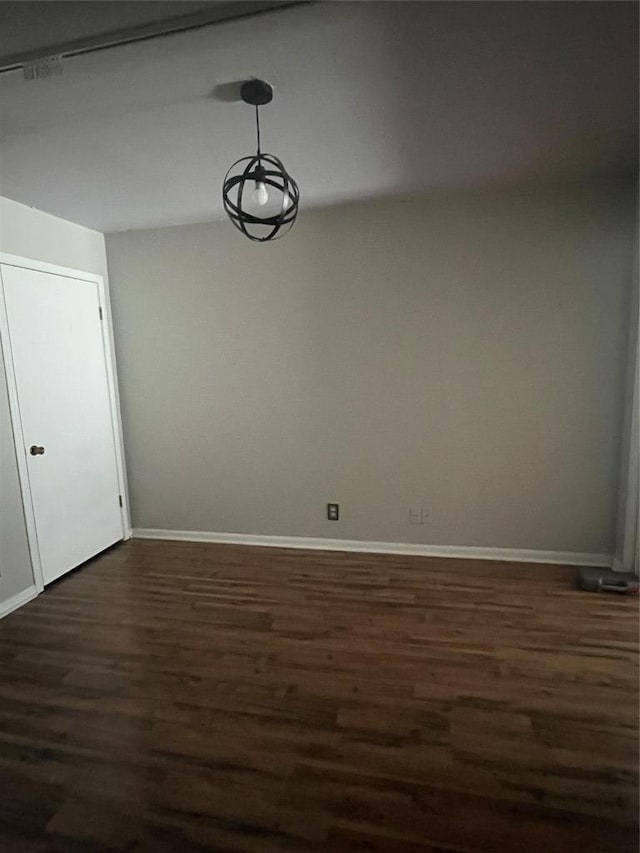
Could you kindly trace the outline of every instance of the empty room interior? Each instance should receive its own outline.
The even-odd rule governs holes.
[[[638,853],[639,401],[638,374],[638,5],[635,1],[301,2],[258,0],[199,2],[27,2],[0,3],[0,852],[9,853]]]

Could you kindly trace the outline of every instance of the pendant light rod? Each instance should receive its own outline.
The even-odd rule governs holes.
[[[267,104],[271,102],[273,98],[273,89],[271,85],[265,81],[254,78],[243,83],[241,90],[241,97],[244,102],[255,107],[256,115],[257,152],[259,158],[261,155],[261,143],[260,130],[259,107]]]
[[[255,108],[256,112],[256,119],[257,141],[257,152],[259,158],[261,154],[260,126],[259,117],[259,107],[257,104]]]

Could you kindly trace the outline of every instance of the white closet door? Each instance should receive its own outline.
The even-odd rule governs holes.
[[[17,391],[23,446],[17,450],[25,453],[44,583],[48,583],[124,537],[120,506],[117,461],[97,283],[3,264],[1,268],[10,349]]]

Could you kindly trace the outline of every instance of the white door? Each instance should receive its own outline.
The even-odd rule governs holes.
[[[112,412],[104,347],[98,283],[2,264],[0,268],[4,290],[9,344],[17,394],[23,446],[16,451],[25,453],[40,561],[45,585],[124,537]]]

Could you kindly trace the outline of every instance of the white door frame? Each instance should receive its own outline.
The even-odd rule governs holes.
[[[0,264],[52,274],[96,284],[98,288],[99,302],[102,313],[102,339],[106,366],[111,416],[115,445],[119,491],[122,496],[121,514],[125,540],[132,535],[123,445],[122,424],[116,380],[116,370],[110,307],[102,276],[56,265],[32,260],[0,251]],[[34,511],[28,473],[26,450],[24,442],[16,379],[11,347],[3,281],[0,273],[0,347],[6,374],[11,420],[27,535],[30,551],[35,585],[38,592],[43,592],[44,584],[37,537]]]

